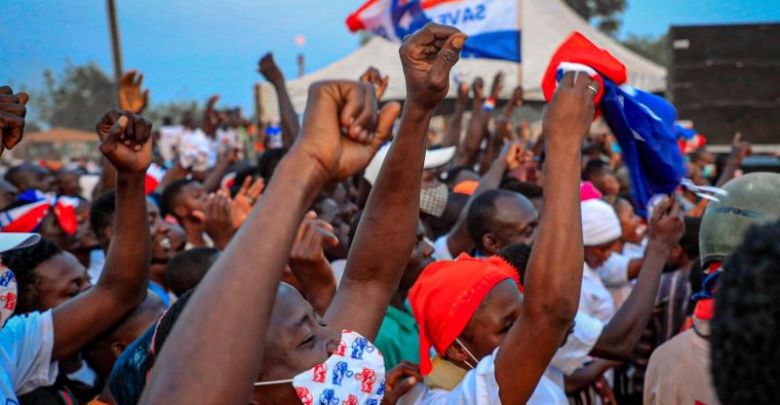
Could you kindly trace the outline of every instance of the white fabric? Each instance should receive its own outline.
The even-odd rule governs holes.
[[[600,266],[596,270],[604,284],[612,296],[615,309],[620,308],[631,293],[634,284],[628,277],[629,266],[631,259],[624,255],[617,253],[612,253],[606,261]]]
[[[429,169],[439,167],[444,165],[453,159],[457,148],[453,146],[427,150],[425,155],[423,169]],[[384,160],[389,152],[390,144],[388,143],[380,147],[364,171],[364,177],[372,186],[375,182]]]
[[[36,312],[11,318],[5,326],[0,331],[0,383],[0,399],[2,403],[15,404],[16,396],[25,394],[39,387],[52,385],[57,377],[58,369],[57,364],[51,361],[54,339],[52,317],[50,310],[43,313]]]
[[[468,372],[461,383],[451,391],[440,389],[432,389],[422,384],[418,384],[397,402],[398,405],[496,405],[501,404],[499,397],[499,387],[495,375],[495,358],[499,349],[497,348],[492,355],[486,356],[477,364],[476,368]],[[554,383],[544,376],[542,376],[534,392],[527,403],[531,405],[567,405],[568,401],[565,395]]]
[[[648,242],[648,238],[644,238],[640,244],[636,244],[628,242],[624,244],[623,249],[621,253],[625,256],[631,259],[643,258]]]
[[[564,345],[558,349],[545,372],[545,376],[554,384],[557,386],[561,393],[565,393],[565,384],[564,377],[571,374],[584,365],[603,330],[604,324],[600,321],[582,312],[578,312],[575,317],[575,323],[573,332],[568,336]]]
[[[96,285],[104,268],[105,264],[105,252],[101,249],[93,249],[90,253],[90,259],[89,266],[87,270],[88,275],[92,284],[92,285]]]
[[[369,340],[356,332],[343,329],[340,343],[336,351],[324,362],[295,376],[292,380],[285,380],[256,382],[255,386],[293,383],[297,394],[303,403],[310,404],[316,399],[318,403],[333,404],[378,404],[382,399],[385,389],[385,364],[381,353]]]
[[[179,158],[181,166],[188,169],[192,169],[196,171],[204,171],[214,166],[216,163],[219,144],[216,140],[211,140],[200,128],[193,131],[185,131],[182,135],[180,139]]]
[[[583,242],[585,246],[599,246],[619,239],[622,234],[622,230],[619,219],[614,209],[607,203],[598,199],[590,199],[581,203]]]
[[[579,311],[596,319],[605,324],[609,322],[615,311],[614,302],[612,296],[597,273],[586,264],[584,264],[583,276],[579,306]]]
[[[170,125],[160,127],[160,138],[158,144],[158,149],[160,154],[166,162],[171,162],[176,156],[176,154],[180,147],[180,142],[184,132],[184,128],[180,125]]]
[[[40,235],[33,233],[22,233],[0,232],[0,252],[17,249],[21,249],[35,245],[40,241]]]
[[[448,235],[444,234],[446,235],[441,236],[434,241],[433,246],[434,251],[433,254],[434,259],[439,260],[453,260],[454,258],[449,250],[448,243]]]

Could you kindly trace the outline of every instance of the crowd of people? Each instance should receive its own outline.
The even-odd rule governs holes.
[[[457,97],[445,128],[434,136],[428,125],[446,95],[466,36],[457,29],[431,23],[405,40],[399,51],[407,89],[404,103],[380,101],[390,79],[371,67],[356,81],[326,81],[312,84],[301,121],[290,100],[283,75],[269,53],[260,60],[258,70],[276,88],[281,124],[265,136],[236,109],[218,110],[218,97],[211,97],[201,118],[185,113],[178,126],[168,119],[158,132],[142,115],[149,97],[136,73],[127,74],[119,85],[119,108],[109,109],[95,126],[102,158],[98,178],[84,191],[83,169],[63,167],[58,172],[30,161],[8,168],[0,182],[0,326],[0,397],[8,404],[322,404],[326,405],[415,404],[775,404],[775,383],[780,381],[780,203],[780,173],[741,173],[740,164],[751,148],[738,136],[730,154],[719,160],[702,147],[689,152],[686,165],[691,187],[655,197],[647,208],[632,197],[629,170],[612,135],[592,129],[600,83],[583,73],[566,72],[545,109],[541,135],[536,138],[515,113],[524,104],[522,87],[496,109],[503,76],[494,77],[488,92],[482,79],[457,84]],[[0,125],[3,149],[12,149],[23,136],[27,95],[0,86]]]

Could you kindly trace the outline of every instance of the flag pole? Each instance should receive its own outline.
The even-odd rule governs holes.
[[[121,78],[123,69],[122,64],[121,45],[119,35],[119,31],[116,11],[115,2],[114,0],[107,0],[107,7],[109,22],[109,26],[111,38],[112,52],[112,56],[115,78],[117,85],[118,85]]]
[[[522,51],[523,47],[523,42],[522,38],[523,30],[523,0],[516,0],[517,10],[517,16],[518,38],[519,45],[518,49],[520,62],[518,63],[516,68],[517,82],[517,86],[522,86],[523,82],[523,59],[522,61],[523,53]]]

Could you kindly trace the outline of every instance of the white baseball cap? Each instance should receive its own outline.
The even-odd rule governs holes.
[[[430,169],[439,167],[444,165],[451,161],[454,157],[457,149],[454,145],[449,147],[445,147],[429,149],[426,152],[423,169]],[[383,162],[390,148],[390,142],[380,148],[364,171],[364,178],[373,186],[377,178]]]
[[[11,250],[27,248],[36,244],[41,240],[40,235],[35,233],[14,233],[2,232],[0,235],[0,252],[3,252]]]

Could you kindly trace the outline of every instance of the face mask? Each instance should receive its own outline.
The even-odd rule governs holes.
[[[471,358],[474,362],[474,364],[473,365],[467,361],[464,360],[464,361],[468,367],[472,369],[475,368],[479,361],[470,351],[459,339],[460,338],[456,338],[455,342],[463,348],[463,349]]]
[[[305,405],[319,404],[324,405],[380,405],[385,389],[385,367],[383,358],[379,350],[364,337],[354,331],[344,330],[337,350],[326,361],[287,380],[256,382],[254,386],[262,386],[278,384],[292,383],[301,402]]]
[[[712,179],[714,177],[715,173],[715,165],[713,164],[708,164],[704,166],[702,173],[704,177],[708,179]]]
[[[16,307],[17,295],[17,283],[13,272],[1,263],[0,264],[0,328],[2,328],[6,322],[12,315]]]

